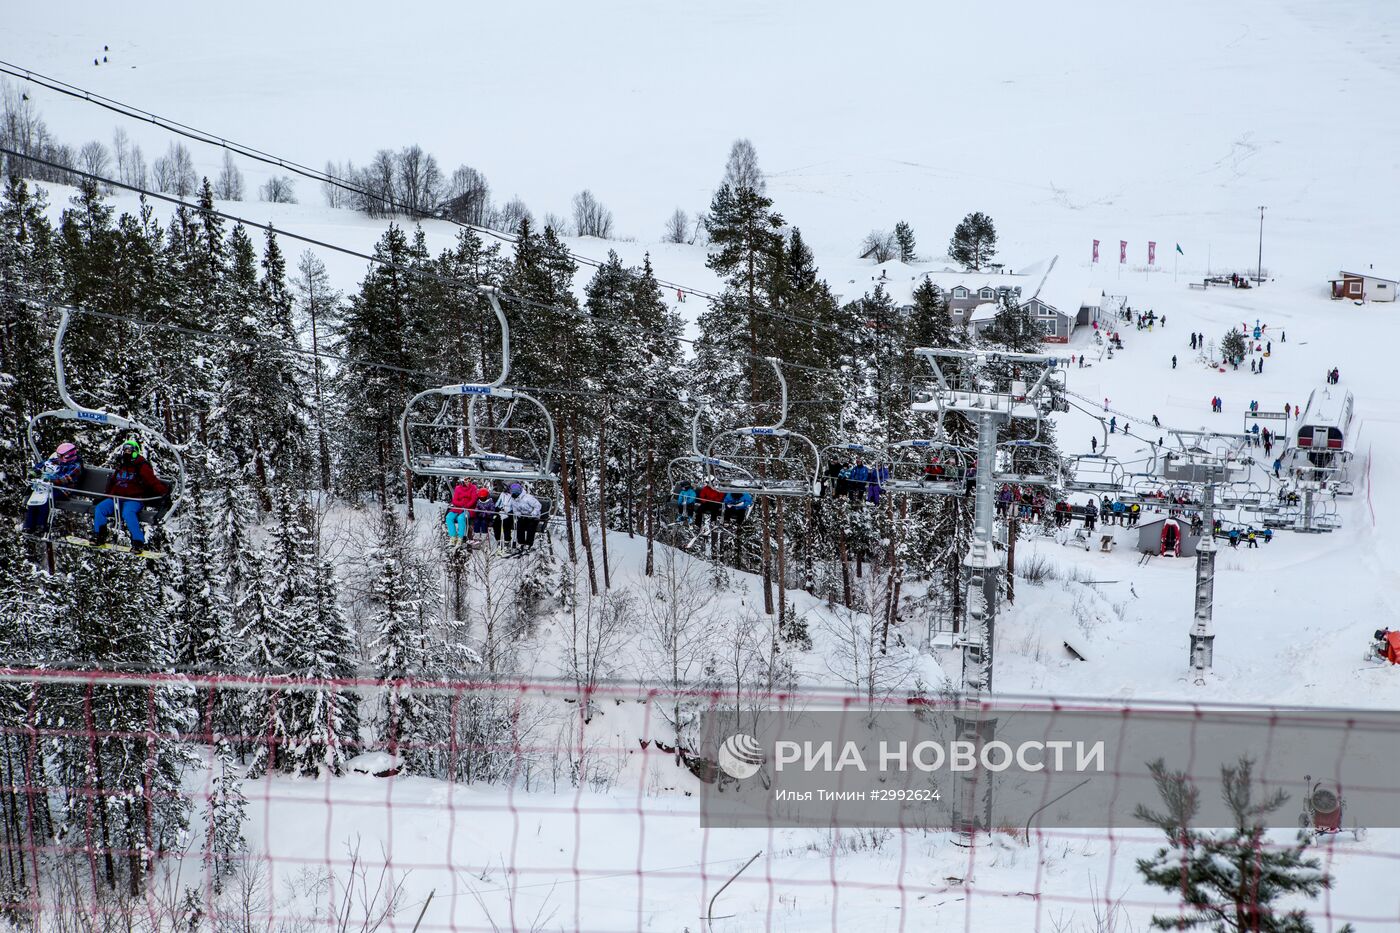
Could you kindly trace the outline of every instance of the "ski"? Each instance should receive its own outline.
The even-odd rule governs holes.
[[[143,548],[139,550],[127,545],[110,542],[99,545],[86,538],[69,535],[59,540],[67,544],[91,549],[128,554],[153,560],[163,559],[163,552]]]

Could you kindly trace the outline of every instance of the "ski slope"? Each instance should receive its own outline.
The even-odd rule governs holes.
[[[1067,375],[1071,390],[1164,425],[1239,431],[1247,402],[1301,404],[1333,365],[1356,398],[1357,495],[1341,504],[1342,531],[1309,537],[1282,532],[1259,550],[1222,551],[1215,587],[1215,669],[1204,688],[1186,680],[1193,562],[1138,558],[1127,539],[1110,555],[1027,541],[1017,551],[1100,583],[1023,584],[998,624],[997,687],[1008,692],[1362,707],[1400,706],[1400,668],[1369,668],[1360,660],[1372,629],[1400,624],[1400,391],[1390,368],[1400,341],[1400,307],[1328,301],[1325,281],[1344,265],[1400,275],[1400,230],[1394,214],[1400,128],[1387,114],[1400,92],[1400,4],[1379,0],[1328,3],[1192,0],[1143,8],[1100,0],[1061,5],[1019,0],[995,5],[718,0],[690,7],[629,0],[605,3],[445,4],[409,11],[362,4],[248,4],[215,19],[171,3],[117,5],[78,0],[61,8],[31,4],[7,11],[0,57],[312,166],[419,142],[449,170],[462,161],[485,172],[498,202],[519,194],[536,213],[566,213],[571,195],[586,186],[616,213],[620,241],[568,240],[584,256],[652,257],[659,276],[707,291],[718,287],[700,248],[657,243],[669,212],[704,208],[735,136],[752,138],[778,209],[804,233],[833,289],[848,300],[873,286],[873,266],[854,257],[865,232],[909,220],[925,254],[938,254],[959,217],[978,209],[996,218],[1003,257],[1013,268],[1054,255],[1107,292],[1167,316],[1166,328],[1123,330],[1125,350]],[[846,894],[834,905],[824,881],[887,878],[908,858],[923,878],[958,878],[979,890],[1015,892],[1041,881],[1083,891],[1117,865],[1113,894],[1149,895],[1128,881],[1141,841],[1089,844],[1074,852],[995,849],[973,858],[938,839],[901,838],[886,848],[833,857],[817,834],[700,834],[688,797],[648,799],[675,814],[647,824],[650,841],[638,839],[634,792],[587,802],[619,811],[587,820],[508,825],[501,792],[351,776],[333,784],[272,779],[249,824],[254,853],[313,860],[358,834],[370,851],[451,853],[467,865],[611,865],[624,850],[649,871],[707,864],[717,879],[757,848],[811,883],[777,901],[765,884],[731,888],[733,928],[1046,929],[1049,922],[1013,896],[967,897],[961,882],[949,882],[949,899],[901,910],[881,897]],[[695,922],[693,884],[632,874],[583,882],[563,868],[540,871],[523,902],[560,911],[552,925],[679,930]],[[1400,917],[1392,884],[1395,834],[1379,834],[1326,856],[1339,879],[1334,909]],[[384,224],[323,206],[313,183],[298,181],[299,205],[221,204],[233,213],[367,253]],[[468,881],[423,871],[410,882],[414,901],[439,890],[427,922],[515,923],[501,870]],[[1202,368],[1187,345],[1193,329],[1216,343],[1227,328],[1258,319],[1281,332],[1262,375]],[[62,141],[109,140],[118,118],[88,105],[31,88],[31,98]],[[1189,289],[1209,269],[1253,269],[1259,247],[1259,205],[1265,205],[1262,289]],[[474,826],[445,828],[437,810],[451,793],[480,797]],[[1059,418],[1064,451],[1084,452],[1097,422],[1074,411]],[[322,252],[339,288],[354,288],[365,262]],[[151,161],[169,140],[152,127],[123,124]],[[214,175],[221,153],[193,146],[197,170]],[[449,246],[453,228],[427,223],[430,249]],[[957,672],[956,655],[927,658],[928,672]],[[242,163],[251,193],[271,170]],[[828,676],[815,656],[800,673],[811,684]],[[1157,241],[1159,270],[1143,271],[1147,240]],[[1086,330],[1063,353],[1096,352]],[[638,554],[619,541],[616,560],[635,569]],[[1129,264],[1115,263],[1117,240],[1129,240]],[[1102,264],[1089,264],[1090,240],[1101,239]],[[681,308],[692,322],[704,305],[694,297]],[[69,192],[52,188],[55,213]],[[1088,660],[1069,658],[1068,639]]]

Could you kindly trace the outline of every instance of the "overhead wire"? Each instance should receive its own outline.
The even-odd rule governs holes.
[[[318,248],[346,255],[417,277],[456,288],[467,286],[463,281],[428,270],[395,262],[388,259],[213,208],[205,208],[179,197],[158,192],[37,157],[24,154],[0,145],[0,154],[22,159],[79,177],[98,184],[118,188],[202,214],[206,214],[277,236],[281,236]],[[594,316],[585,311],[539,301],[500,289],[499,294],[508,300],[526,307],[563,314],[585,320],[593,320]],[[783,367],[841,377],[847,375],[837,370],[788,361],[783,361]],[[736,355],[765,363],[769,357],[760,354],[738,353]],[[700,341],[673,335],[678,342],[699,346]],[[638,330],[653,336],[673,337],[654,331]]]
[[[134,326],[165,330],[189,336],[202,337],[233,342],[241,339],[235,335],[163,321],[84,308],[34,296],[0,290],[0,298],[28,303],[81,316],[126,323]],[[328,360],[347,366],[396,372],[409,375],[421,375],[445,384],[455,377],[423,367],[406,367],[384,362],[353,357],[324,350],[306,348],[296,344],[286,344],[273,338],[267,338],[297,356]],[[546,395],[590,396],[597,394],[589,390],[550,386],[522,385],[515,387],[525,391]],[[645,395],[624,389],[618,393],[631,400],[680,405],[689,404],[678,397]],[[789,405],[823,405],[842,404],[841,398],[789,400]]]
[[[98,106],[114,113],[144,122],[191,140],[219,147],[264,164],[272,165],[301,176],[382,203],[383,197],[355,182],[182,123],[4,60],[0,60],[0,74],[8,74],[58,93]],[[518,243],[518,236],[481,225],[473,224],[394,202],[387,204],[392,213],[403,212],[418,219],[438,220],[513,244]],[[801,324],[845,336],[841,328],[826,322],[764,308],[752,309],[759,315]],[[717,300],[719,296],[709,291],[654,277],[658,285],[710,300]],[[605,263],[568,250],[568,254],[577,264],[600,269]]]
[[[265,151],[151,112],[8,61],[0,60],[0,72],[40,86],[46,89],[102,108],[114,113],[152,125],[190,140],[219,147],[249,159],[273,166],[372,200],[383,201],[381,197],[363,186],[325,171]],[[492,237],[509,244],[519,242],[516,235],[484,226],[461,221],[398,203],[390,203],[389,208],[426,219],[436,219]],[[713,299],[718,296],[705,290],[657,278],[658,284],[706,299]],[[569,256],[581,265],[599,269],[605,262],[569,251]]]

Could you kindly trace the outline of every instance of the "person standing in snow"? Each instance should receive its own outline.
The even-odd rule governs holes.
[[[1091,531],[1095,530],[1096,522],[1098,511],[1095,501],[1091,498],[1085,509],[1084,518],[1084,527],[1086,531]]]
[[[1174,371],[1177,367],[1178,360],[1176,354],[1171,357],[1172,368]]]

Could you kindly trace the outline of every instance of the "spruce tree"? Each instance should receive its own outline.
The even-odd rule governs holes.
[[[242,789],[242,779],[229,742],[221,736],[214,741],[211,764],[210,791],[206,801],[205,820],[206,844],[204,850],[205,867],[213,891],[217,894],[222,892],[225,880],[246,856],[247,843],[243,833],[243,826],[247,818],[247,801]]]
[[[27,473],[30,459],[24,432],[29,417],[54,403],[51,369],[50,332],[44,325],[41,307],[22,300],[27,297],[42,298],[53,296],[57,284],[58,268],[53,231],[45,216],[46,203],[42,193],[32,191],[24,180],[12,176],[6,179],[0,202],[0,483],[13,490]],[[12,514],[22,509],[22,497],[9,496],[2,512]]]
[[[447,733],[449,703],[444,696],[416,689],[409,681],[438,677],[448,671],[453,650],[438,639],[428,623],[424,595],[417,582],[418,572],[402,526],[392,512],[381,512],[376,545],[370,560],[369,600],[371,611],[368,621],[371,643],[370,667],[375,678],[382,681],[374,727],[379,741],[390,754],[398,756],[413,773],[428,776],[438,775],[445,760],[444,737]]]
[[[699,318],[701,335],[696,345],[696,375],[703,389],[722,404],[732,405],[754,401],[755,375],[763,362],[752,357],[772,354],[771,317],[764,315],[772,289],[777,283],[785,250],[782,216],[773,211],[771,199],[750,188],[725,185],[717,191],[711,205],[708,227],[711,246],[706,265],[725,281],[722,292]]]
[[[1280,846],[1268,840],[1265,819],[1285,804],[1288,795],[1280,789],[1260,798],[1253,784],[1253,762],[1243,757],[1234,764],[1221,767],[1221,793],[1234,822],[1226,831],[1208,833],[1192,827],[1199,810],[1199,791],[1184,772],[1170,772],[1160,758],[1148,766],[1165,807],[1161,812],[1139,805],[1135,816],[1162,829],[1169,842],[1151,857],[1136,859],[1137,868],[1147,883],[1178,895],[1181,909],[1166,915],[1153,915],[1151,927],[1166,930],[1208,929],[1220,933],[1308,933],[1315,929],[1302,908],[1283,909],[1278,902],[1299,897],[1314,899],[1334,882],[1316,857],[1308,856],[1306,839],[1300,833],[1294,846]],[[1354,929],[1347,923],[1341,933]]]
[[[898,252],[898,258],[900,262],[908,264],[917,261],[915,236],[912,226],[901,219],[894,227],[894,236]]]
[[[971,271],[980,271],[996,254],[997,233],[991,218],[982,212],[974,212],[969,214],[958,224],[950,241],[948,251],[948,256]]]
[[[336,432],[339,491],[353,500],[372,492],[382,507],[404,493],[402,459],[397,427],[410,387],[408,371],[419,365],[421,321],[420,292],[421,278],[410,271],[419,264],[416,248],[401,228],[392,225],[375,246],[376,264],[370,268],[345,310],[338,332],[339,352],[348,358],[335,374],[334,385],[341,429]]]

